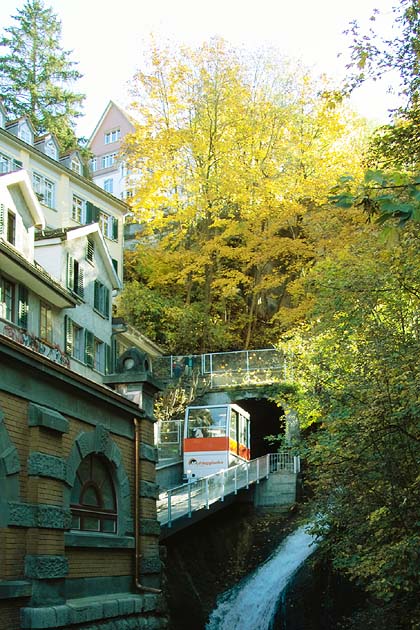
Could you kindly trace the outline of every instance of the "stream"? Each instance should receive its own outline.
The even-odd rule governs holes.
[[[206,630],[260,630],[271,630],[273,625],[281,594],[291,577],[303,562],[316,548],[314,538],[305,531],[307,526],[303,525],[296,530],[285,539],[267,561],[233,587],[221,595],[218,599],[216,608],[212,612],[206,625]]]

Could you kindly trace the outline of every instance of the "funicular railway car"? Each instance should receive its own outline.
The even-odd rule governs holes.
[[[221,405],[189,406],[186,410],[184,433],[184,479],[195,479],[219,472],[240,461],[250,461],[250,414],[236,404],[222,404]]]

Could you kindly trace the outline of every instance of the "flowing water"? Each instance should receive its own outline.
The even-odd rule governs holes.
[[[221,595],[218,600],[217,606],[213,611],[206,626],[206,630],[259,630],[271,630],[281,593],[292,575],[304,561],[315,549],[314,538],[306,532],[306,526],[302,526],[286,538],[270,558],[253,572],[232,588]]]

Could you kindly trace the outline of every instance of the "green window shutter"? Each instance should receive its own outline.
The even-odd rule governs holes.
[[[23,328],[27,329],[28,319],[28,289],[22,285],[18,285],[18,325]]]
[[[110,312],[110,292],[108,288],[104,287],[104,315],[108,318],[109,318]]]
[[[88,366],[93,367],[94,365],[94,336],[92,332],[85,330],[85,362]]]
[[[65,335],[64,346],[66,354],[73,355],[73,327],[71,318],[65,314],[64,325],[64,329]]]
[[[100,213],[100,209],[92,203],[88,201],[86,201],[86,224],[88,224],[98,222]]]
[[[67,288],[74,290],[74,261],[73,257],[69,254],[67,254],[67,279],[66,277]]]
[[[93,222],[93,205],[91,202],[87,201],[86,202],[86,224],[89,224]]]
[[[118,239],[118,220],[114,217],[112,217],[112,239],[117,241]]]
[[[86,251],[86,258],[89,262],[93,262],[94,260],[94,253],[95,249],[94,247],[94,243],[92,239],[88,238],[87,240]]]
[[[105,374],[109,374],[113,372],[112,359],[112,349],[110,345],[106,344],[105,345]]]
[[[79,264],[77,283],[77,293],[80,297],[84,298],[84,273],[83,269],[82,269]]]
[[[94,282],[94,308],[98,310],[99,310],[100,298],[99,299],[100,289],[99,283],[96,279]]]
[[[118,274],[118,262],[117,260],[112,258],[112,264],[116,273]]]
[[[4,231],[5,219],[6,209],[4,204],[0,204],[0,237],[4,236]]]

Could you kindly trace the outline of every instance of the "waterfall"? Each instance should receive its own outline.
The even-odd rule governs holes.
[[[206,630],[259,630],[271,630],[281,593],[292,575],[304,561],[315,549],[314,538],[306,532],[307,526],[301,526],[286,538],[267,561],[229,590],[222,594],[218,599],[217,606],[212,612],[206,626]]]

